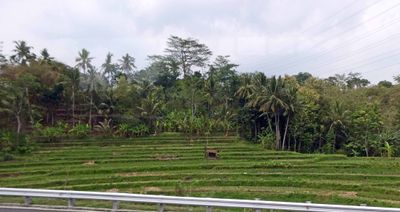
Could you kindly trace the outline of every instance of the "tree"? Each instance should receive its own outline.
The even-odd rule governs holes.
[[[39,58],[41,64],[51,64],[51,62],[52,62],[54,58],[50,56],[50,55],[47,49],[45,47],[40,53],[41,56],[40,59]]]
[[[373,104],[364,105],[355,111],[354,111],[351,117],[352,123],[352,128],[350,136],[350,142],[348,147],[354,155],[361,155],[363,150],[366,157],[373,155],[377,153],[379,144],[375,143],[379,140],[378,137],[380,132],[383,124],[381,116],[378,110],[378,105],[375,103]]]
[[[2,98],[0,101],[0,112],[7,113],[15,117],[17,124],[16,130],[17,134],[17,142],[19,142],[19,135],[20,137],[23,121],[24,109],[26,109],[26,103],[25,98],[26,100],[24,89],[18,86],[18,84],[14,82],[0,80],[0,88],[2,95],[3,93]]]
[[[74,68],[71,68],[67,70],[66,74],[68,78],[67,79],[67,83],[71,89],[71,99],[72,103],[71,107],[72,111],[72,125],[75,126],[76,116],[75,117],[76,99],[76,94],[78,90],[80,81],[80,73],[78,69]]]
[[[350,72],[347,77],[346,79],[347,85],[350,89],[359,88],[367,86],[367,85],[371,83],[366,79],[362,78],[361,73],[354,73]]]
[[[389,88],[393,86],[392,82],[385,80],[381,81],[378,83],[378,86],[383,87]]]
[[[178,62],[180,68],[185,78],[191,74],[192,70],[191,71],[192,66],[200,67],[204,67],[212,54],[206,45],[202,44],[197,40],[192,38],[186,38],[186,39],[175,36],[170,36],[172,37],[168,38],[167,45],[168,46],[165,50],[168,56],[169,56]]]
[[[396,75],[398,76],[394,76],[393,78],[399,85],[400,83],[400,75]]]
[[[331,105],[331,110],[329,116],[329,131],[332,131],[334,135],[334,139],[332,144],[333,150],[342,148],[341,147],[341,143],[338,141],[342,140],[345,140],[347,136],[346,129],[347,121],[349,113],[339,101],[335,101],[333,105]]]
[[[126,54],[119,60],[120,64],[119,66],[122,71],[123,71],[126,76],[130,76],[131,75],[133,70],[136,68],[135,63],[135,58],[131,56],[128,54]]]
[[[79,55],[75,60],[77,63],[75,67],[79,68],[84,72],[82,73],[86,74],[87,70],[92,68],[92,64],[93,57],[90,57],[90,52],[85,49],[83,49],[78,53]]]
[[[28,65],[28,62],[35,59],[37,57],[30,51],[34,48],[30,46],[24,41],[14,41],[15,45],[15,49],[12,51],[16,53],[10,57],[11,61],[25,66]]]
[[[276,150],[281,148],[281,117],[285,111],[288,106],[285,101],[286,97],[285,88],[286,87],[285,82],[281,77],[277,77],[273,76],[270,80],[268,84],[264,86],[257,87],[258,92],[256,92],[252,95],[251,100],[249,103],[252,107],[258,107],[260,112],[266,115],[270,114],[274,117],[275,127],[275,137],[276,141],[275,146]]]
[[[307,80],[313,76],[310,73],[306,72],[300,72],[294,76],[299,84],[304,84],[306,80]]]
[[[93,97],[94,93],[96,90],[96,85],[97,87],[96,80],[96,75],[97,73],[95,67],[91,66],[90,67],[88,71],[89,76],[88,81],[89,102],[89,118],[88,123],[91,127],[93,126],[92,119],[92,109],[94,104],[93,101]]]

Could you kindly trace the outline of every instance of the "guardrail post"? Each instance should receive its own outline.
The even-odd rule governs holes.
[[[165,210],[165,204],[164,203],[160,203],[159,206],[159,212],[164,212]]]
[[[75,199],[71,198],[69,198],[68,201],[68,207],[75,207]]]
[[[206,208],[206,212],[212,212],[212,207],[211,206],[207,206]]]
[[[27,206],[28,206],[32,204],[32,198],[28,196],[25,196],[24,199],[24,205]]]
[[[115,200],[113,201],[112,202],[112,212],[116,212],[118,210],[119,206],[119,204],[120,202],[116,200]]]

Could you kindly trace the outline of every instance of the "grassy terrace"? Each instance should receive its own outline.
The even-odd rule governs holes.
[[[185,138],[175,135],[129,139],[99,139],[70,141],[54,144],[40,144],[38,150],[30,155],[19,158],[15,161],[0,163],[0,187],[64,189],[96,191],[114,191],[134,193],[208,197],[237,198],[302,202],[309,201],[318,203],[361,204],[377,206],[389,206],[400,207],[400,160],[396,158],[350,158],[339,155],[312,155],[289,152],[279,152],[264,150],[260,146],[240,141],[233,137],[209,137],[209,146],[220,150],[218,160],[204,160],[204,146],[207,139],[203,138],[190,143]],[[13,200],[20,201],[20,199],[11,199],[0,197],[1,202]],[[83,205],[91,205],[88,201]],[[154,207],[141,205],[145,208]]]

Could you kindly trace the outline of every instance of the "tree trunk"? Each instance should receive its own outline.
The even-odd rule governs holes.
[[[75,87],[73,84],[72,89],[72,125],[75,126]]]
[[[17,146],[21,145],[20,144],[20,134],[22,126],[20,114],[21,110],[21,107],[20,109],[15,115],[17,122]]]
[[[275,113],[275,125],[276,141],[276,150],[279,150],[280,148],[281,137],[280,132],[280,125],[279,114]]]
[[[27,107],[30,121],[31,126],[33,127],[34,125],[34,120],[32,115],[32,111],[29,99],[29,89],[27,88],[25,88],[26,98]]]
[[[91,93],[90,98],[89,114],[89,123],[88,123],[91,128],[92,128],[92,111],[93,97],[93,93]]]
[[[289,122],[290,120],[290,116],[288,116],[287,119],[285,129],[283,140],[282,149],[283,151],[285,147],[287,133],[288,129]]]

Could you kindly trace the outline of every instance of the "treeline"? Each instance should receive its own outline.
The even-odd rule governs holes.
[[[110,136],[138,136],[168,132],[184,132],[190,140],[195,136],[206,135],[219,132],[228,135],[238,135],[251,141],[262,143],[265,148],[305,152],[344,153],[355,156],[400,156],[400,85],[385,81],[372,85],[358,73],[335,75],[325,79],[321,79],[308,73],[300,73],[290,76],[266,76],[263,72],[239,73],[235,70],[238,65],[230,61],[229,56],[217,56],[211,61],[212,53],[207,46],[194,39],[171,36],[168,40],[164,54],[149,56],[149,64],[145,69],[138,70],[135,65],[135,58],[128,54],[117,60],[109,52],[100,67],[95,67],[89,51],[82,49],[77,56],[76,63],[71,66],[55,60],[45,48],[37,55],[33,52],[33,48],[23,41],[15,41],[15,48],[10,57],[0,56],[0,147],[2,152],[28,152],[31,138],[55,141],[61,137]],[[396,82],[400,84],[400,77],[395,77]]]

